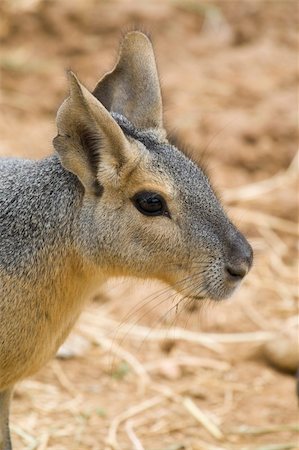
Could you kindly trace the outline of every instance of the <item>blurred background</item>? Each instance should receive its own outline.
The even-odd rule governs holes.
[[[115,62],[119,40],[125,31],[140,27],[151,34],[157,58],[163,92],[166,125],[192,152],[194,158],[204,161],[230,215],[248,237],[255,250],[255,265],[242,287],[231,300],[218,304],[177,303],[178,297],[161,285],[129,280],[116,280],[105,286],[83,314],[70,339],[71,345],[32,379],[25,380],[17,386],[12,411],[12,435],[15,449],[60,450],[110,449],[137,450],[282,450],[299,448],[294,370],[298,360],[298,225],[298,202],[296,194],[298,159],[298,2],[290,0],[197,1],[193,0],[134,1],[118,0],[1,0],[0,5],[0,107],[0,154],[38,159],[52,153],[51,139],[56,135],[55,114],[67,93],[65,70],[71,68],[91,91],[99,79]]]

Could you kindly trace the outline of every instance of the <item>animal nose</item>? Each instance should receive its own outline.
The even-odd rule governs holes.
[[[226,275],[229,280],[233,282],[238,282],[243,279],[250,269],[252,264],[253,258],[253,252],[251,246],[243,236],[240,234],[234,237],[233,243],[229,246],[228,259],[225,267]]]
[[[243,279],[247,273],[249,269],[248,266],[242,265],[234,265],[228,264],[230,265],[226,265],[225,269],[228,277],[230,279],[233,281],[241,281],[241,279]]]

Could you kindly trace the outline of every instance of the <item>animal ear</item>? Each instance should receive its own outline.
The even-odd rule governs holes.
[[[108,167],[110,171],[110,178],[112,179],[113,175],[117,176],[117,173],[125,162],[129,154],[129,144],[122,130],[102,104],[83,86],[72,72],[69,71],[70,95],[64,102],[59,109],[57,115],[57,120],[58,134],[53,141],[54,146],[60,157],[62,163],[65,168],[76,175],[80,180],[87,192],[100,195],[102,189],[97,176],[104,167]]]
[[[92,94],[106,107],[108,111],[119,113],[125,116],[139,129],[154,128],[162,128],[162,103],[160,87],[156,64],[152,45],[148,37],[144,34],[137,31],[127,33],[123,40],[120,49],[118,60],[113,70],[105,75],[99,82]]]

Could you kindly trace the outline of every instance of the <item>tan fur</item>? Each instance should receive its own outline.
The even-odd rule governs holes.
[[[82,271],[82,266],[75,256],[69,255],[59,266],[50,256],[43,260],[47,267],[51,268],[43,279],[35,280],[34,290],[30,281],[21,277],[4,277],[1,273],[1,278],[5,283],[8,290],[14,290],[14,302],[6,310],[6,320],[11,324],[2,335],[5,342],[13,332],[12,326],[16,325],[21,332],[17,333],[18,339],[14,341],[12,346],[8,346],[10,355],[1,354],[1,358],[10,362],[0,373],[0,385],[2,390],[12,387],[18,380],[34,373],[48,361],[53,356],[68,334],[81,311],[84,303],[90,296],[101,281],[100,273],[95,275],[94,271],[86,265]],[[16,322],[14,318],[17,312],[16,306],[23,303],[24,298],[26,298],[26,307],[21,309]],[[53,261],[55,265],[55,269],[53,274]]]

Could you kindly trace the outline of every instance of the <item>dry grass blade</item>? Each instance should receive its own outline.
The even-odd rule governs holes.
[[[25,431],[20,427],[16,425],[12,424],[10,424],[10,428],[12,432],[21,437],[26,444],[30,446],[29,447],[30,449],[34,449],[37,447],[38,443],[38,442],[32,435]]]
[[[231,368],[231,364],[225,361],[221,361],[211,358],[198,357],[194,357],[186,355],[181,355],[174,358],[165,358],[149,362],[144,365],[148,371],[154,370],[162,365],[166,360],[173,364],[178,366],[201,367],[222,371],[226,371]]]
[[[184,406],[193,417],[211,434],[214,438],[218,440],[222,440],[224,436],[221,430],[217,427],[215,423],[212,422],[210,418],[208,418],[206,414],[204,414],[202,410],[193,402],[191,398],[187,397],[183,399],[183,404]]]
[[[107,440],[107,444],[110,445],[113,450],[120,450],[121,448],[119,445],[117,438],[117,432],[119,427],[121,423],[147,410],[156,406],[165,400],[165,397],[161,396],[156,396],[130,408],[126,411],[115,417],[112,421],[109,430]]]
[[[199,333],[193,332],[176,327],[168,329],[155,330],[151,330],[146,327],[141,327],[145,329],[141,331],[139,326],[139,330],[132,330],[131,336],[138,338],[143,337],[150,341],[153,340],[162,340],[166,339],[179,340],[183,340],[200,344],[204,341],[211,341],[215,344],[220,344],[250,342],[261,342],[269,340],[274,336],[274,333],[261,331],[254,332],[234,333]]]
[[[135,448],[131,450],[145,450],[143,446],[140,441],[136,435],[134,430],[133,427],[132,421],[128,420],[125,425],[125,429],[129,438]]]
[[[211,444],[207,442],[202,440],[203,439],[198,439],[196,445],[196,447],[194,447],[194,450],[231,450],[230,448],[226,447],[225,448],[221,446],[221,447],[217,445],[217,446]]]
[[[296,443],[291,443],[275,444],[271,444],[263,446],[253,447],[247,447],[240,450],[298,450],[298,442]]]
[[[137,359],[133,354],[124,349],[111,340],[102,336],[98,331],[92,330],[89,327],[82,324],[80,328],[91,340],[99,345],[106,350],[114,354],[118,357],[126,361],[140,378],[143,387],[150,382],[150,378],[147,372],[144,367]]]
[[[39,447],[38,445],[37,450],[46,450],[48,448],[48,444],[50,436],[51,435],[47,432],[48,433],[43,434],[41,439],[40,442]]]
[[[299,425],[297,424],[288,424],[284,425],[281,425],[260,427],[256,427],[242,426],[235,430],[233,430],[232,434],[244,434],[255,435],[268,434],[286,431],[292,431],[299,432]]]
[[[183,340],[201,345],[217,353],[223,353],[224,348],[212,339],[208,333],[197,333],[176,327],[161,329],[157,330],[149,327],[132,324],[128,322],[124,323],[119,322],[106,317],[105,319],[101,318],[103,327],[110,327],[108,328],[117,330],[117,336],[114,338],[135,338],[140,340],[141,338],[147,341],[175,340]],[[89,323],[89,327],[93,325],[95,326],[95,332],[99,327],[99,323],[98,318],[95,319],[94,313],[84,313],[84,322]]]
[[[181,340],[206,346],[210,349],[217,353],[222,353],[224,349],[220,344],[229,343],[254,342],[262,342],[272,339],[274,333],[270,332],[264,331],[237,333],[216,333],[194,332],[179,327],[163,328],[156,330],[149,327],[127,323],[123,324],[106,318],[102,325],[108,324],[115,328],[119,327],[118,332],[118,337],[135,338],[139,340],[142,338],[148,341],[159,341],[169,339],[177,341],[177,340]],[[84,314],[84,322],[91,326],[95,317],[90,322],[90,315]],[[81,326],[82,331],[87,329],[91,334],[91,327],[90,326],[82,328]],[[97,319],[97,329],[99,326],[99,322]],[[96,331],[92,331],[92,336]]]
[[[60,363],[55,359],[51,361],[51,364],[53,371],[62,387],[73,397],[77,397],[78,396],[78,392],[74,385],[72,384],[66,375],[62,368]]]

